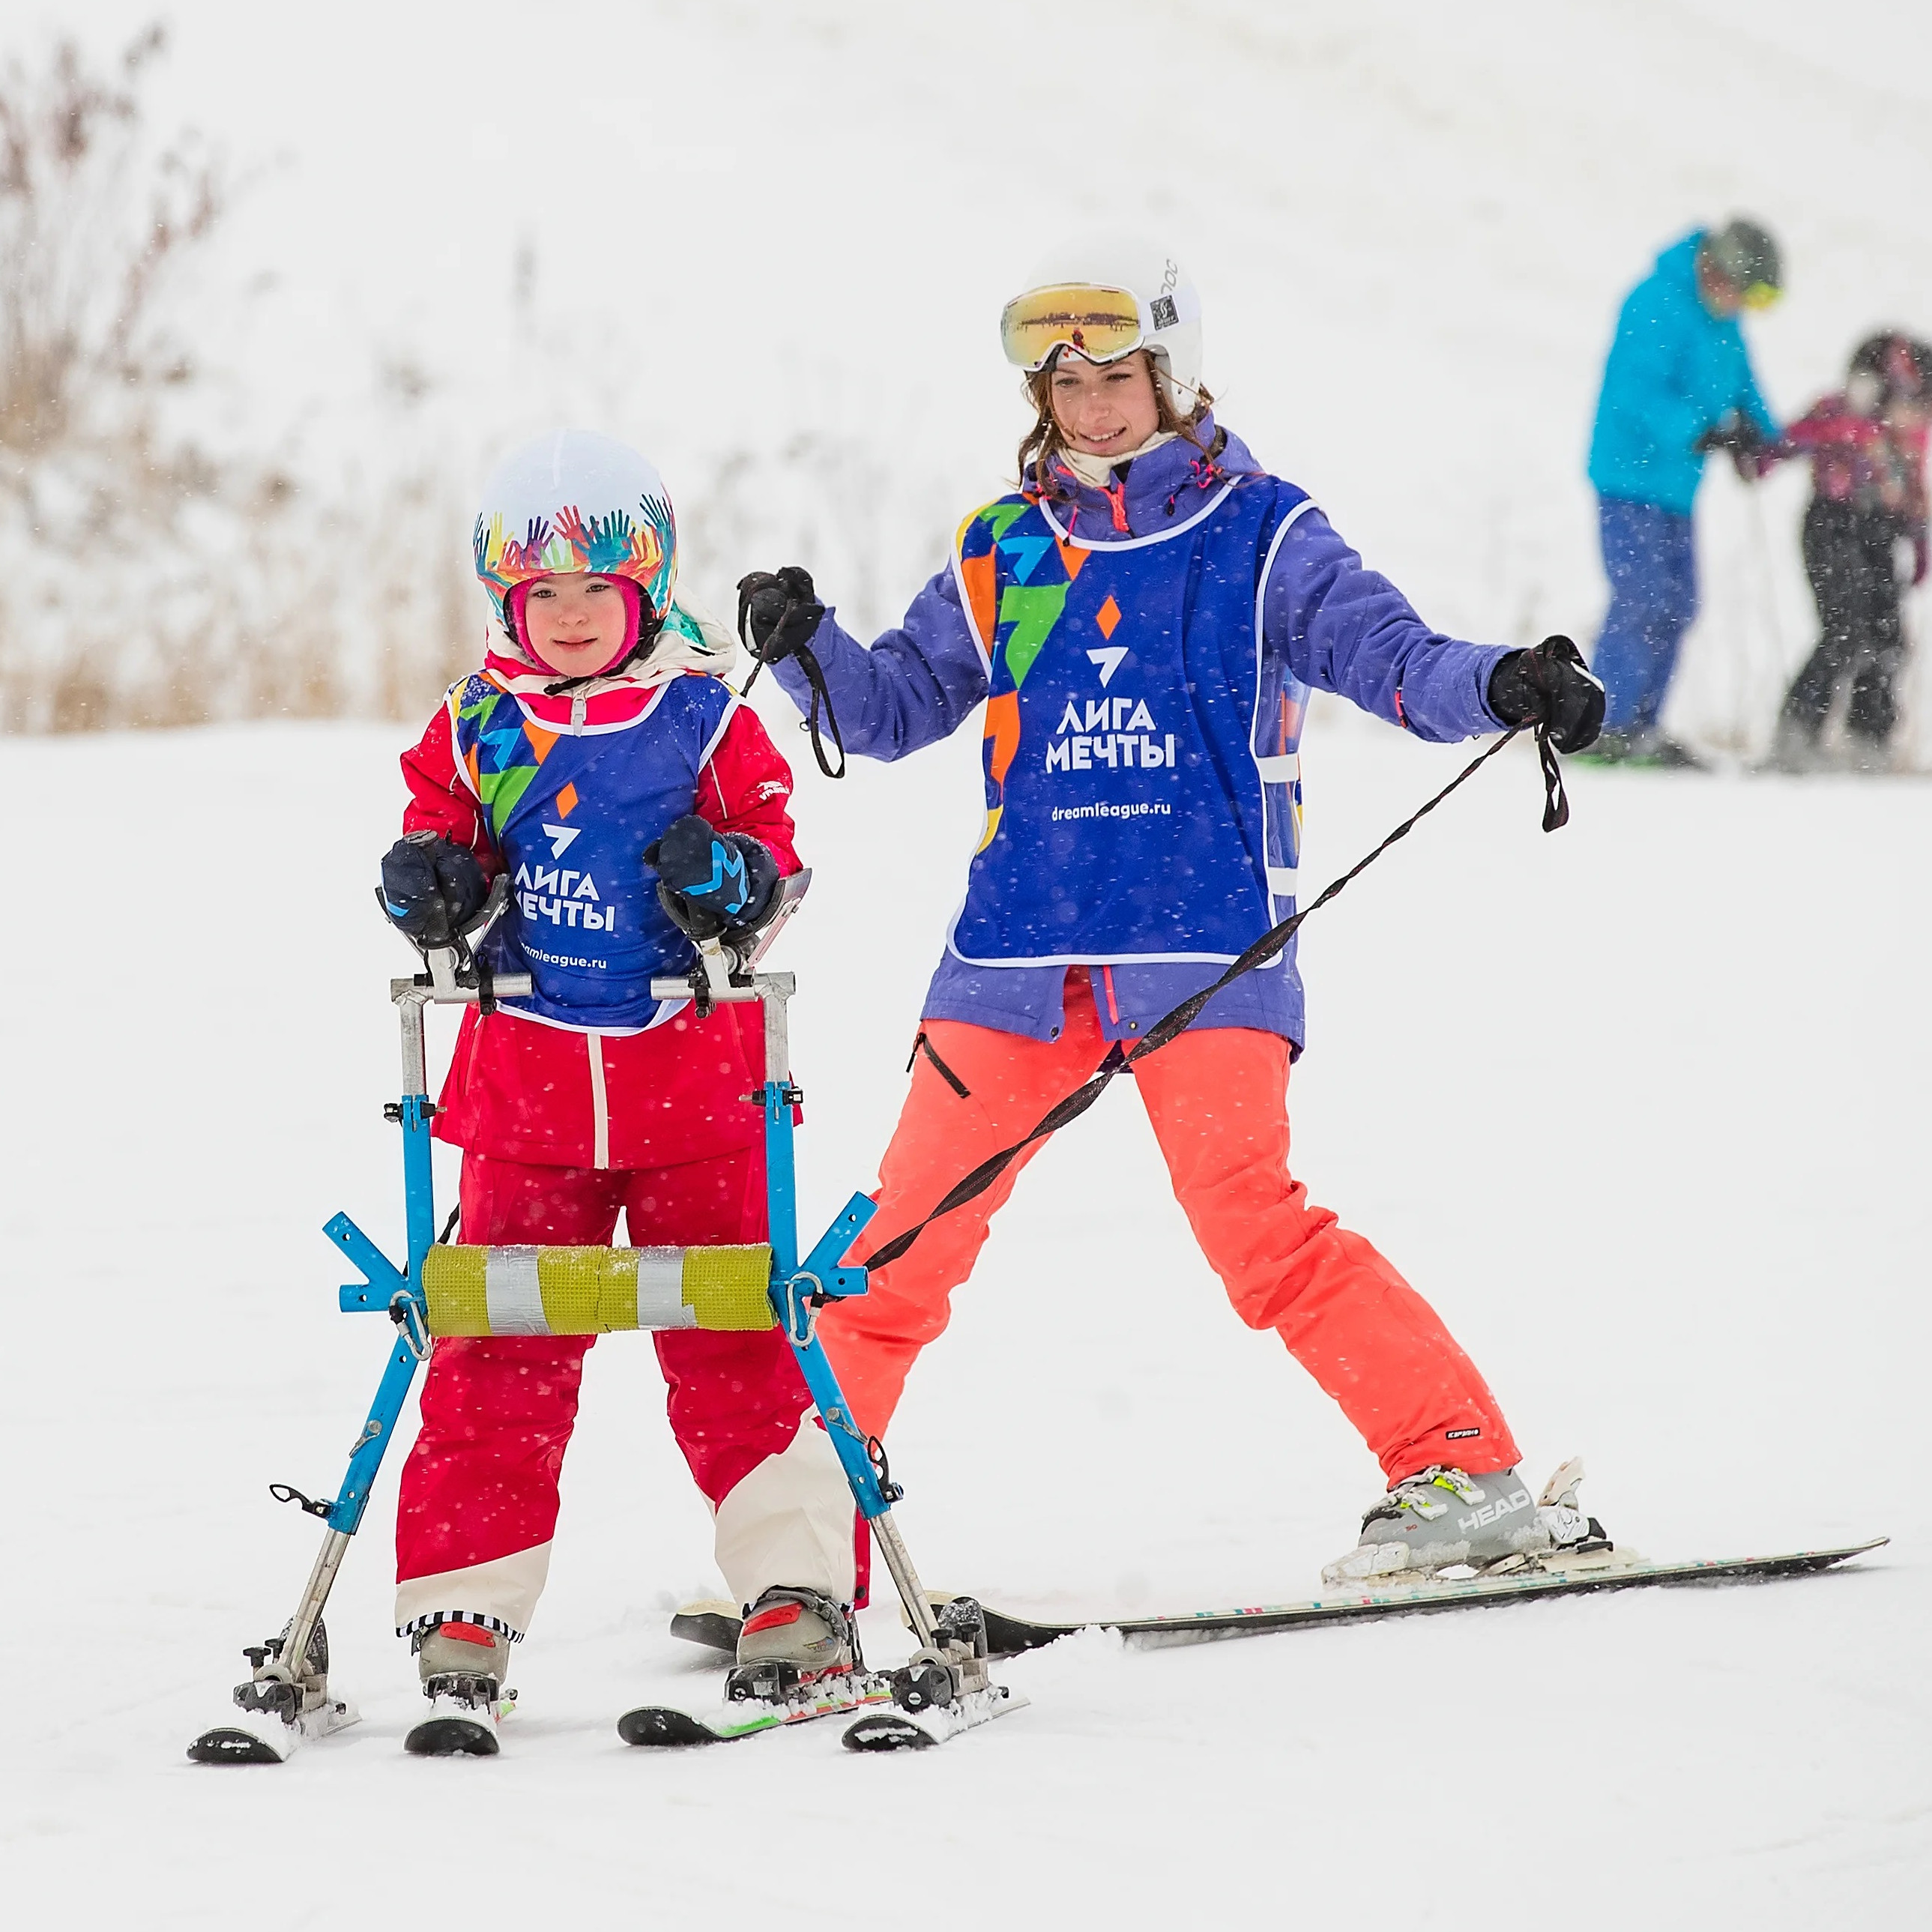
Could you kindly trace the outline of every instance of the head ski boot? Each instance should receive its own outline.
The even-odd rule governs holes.
[[[862,1665],[855,1624],[850,1611],[813,1589],[776,1585],[764,1591],[745,1617],[738,1639],[736,1664],[728,1679],[727,1696],[732,1700],[755,1699],[777,1702],[826,1677],[849,1674]]]
[[[498,1753],[497,1716],[509,1652],[508,1639],[475,1624],[452,1620],[418,1633],[415,1643],[423,1689],[430,1709],[406,1734],[404,1749],[415,1755],[491,1755]]]
[[[1462,1566],[1478,1574],[1550,1549],[1554,1538],[1532,1493],[1515,1468],[1474,1478],[1460,1468],[1437,1465],[1399,1481],[1364,1516],[1358,1546],[1323,1569],[1324,1584],[1345,1586],[1372,1580],[1400,1584],[1424,1580],[1446,1569]]]

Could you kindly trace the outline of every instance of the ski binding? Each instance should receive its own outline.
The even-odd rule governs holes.
[[[200,1763],[260,1764],[284,1762],[304,1743],[321,1739],[360,1720],[355,1706],[329,1694],[327,1684],[328,1648],[326,1632],[319,1617],[314,1624],[300,1670],[290,1673],[280,1659],[290,1632],[244,1650],[254,1674],[232,1694],[239,1714],[202,1732],[186,1748],[189,1760]]]
[[[964,1731],[1026,1706],[1028,1699],[1003,1684],[989,1684],[980,1690],[962,1693],[953,1702],[910,1710],[896,1702],[892,1708],[864,1715],[845,1729],[842,1741],[845,1748],[859,1752],[874,1752],[925,1748],[945,1742]]]

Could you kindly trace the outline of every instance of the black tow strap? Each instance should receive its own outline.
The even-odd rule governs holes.
[[[932,1223],[985,1192],[1025,1150],[1086,1112],[1118,1074],[1175,1038],[1196,1020],[1212,999],[1233,982],[1280,955],[1305,920],[1339,895],[1354,879],[1411,831],[1528,727],[1518,727],[1507,732],[1342,875],[1330,884],[1310,904],[1273,928],[1236,958],[1214,982],[1165,1015],[1130,1052],[1115,1042],[1094,1075],[1047,1113],[1023,1138],[989,1157],[956,1184],[924,1219],[886,1242],[866,1258],[862,1264],[869,1271],[901,1259]],[[1568,823],[1569,811],[1558,764],[1546,727],[1537,726],[1535,734],[1545,796],[1541,828],[1552,832]]]

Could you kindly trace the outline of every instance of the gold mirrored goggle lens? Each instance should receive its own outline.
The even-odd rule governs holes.
[[[1778,286],[1766,282],[1757,281],[1748,286],[1742,296],[1743,305],[1748,308],[1760,310],[1769,308],[1780,300],[1782,291]]]
[[[1085,285],[1069,285],[1033,290],[1009,302],[1001,317],[1001,337],[1008,361],[1030,372],[1042,368],[1058,349],[1070,348],[1091,362],[1112,362],[1142,346],[1143,338],[1137,304],[1131,292]]]

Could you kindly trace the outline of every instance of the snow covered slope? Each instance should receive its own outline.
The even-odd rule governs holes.
[[[0,1438],[10,1471],[0,1859],[28,1923],[212,1928],[768,1923],[1185,1926],[1388,1913],[1436,1923],[1802,1926],[1910,1923],[1932,1876],[1932,1704],[1922,1666],[1931,1548],[1916,1490],[1928,1333],[1922,1115],[1932,1054],[1924,994],[1932,787],[1575,774],[1573,827],[1544,838],[1532,759],[1511,752],[1309,927],[1312,1042],[1293,1086],[1300,1171],[1444,1307],[1506,1402],[1538,1471],[1583,1451],[1592,1505],[1619,1535],[1659,1556],[1897,1538],[1856,1573],[1752,1590],[1594,1599],[1140,1657],[1085,1637],[1010,1666],[1034,1707],[926,1760],[852,1760],[824,1726],[695,1757],[627,1751],[613,1725],[632,1702],[715,1695],[719,1680],[662,1633],[666,1608],[712,1584],[706,1519],[670,1443],[647,1345],[612,1337],[592,1357],[549,1596],[518,1664],[524,1702],[495,1763],[405,1761],[412,1670],[387,1628],[391,1466],[332,1612],[338,1684],[364,1706],[362,1726],[271,1771],[200,1769],[180,1754],[298,1592],[316,1538],[265,1485],[333,1486],[386,1348],[386,1325],[334,1312],[340,1264],[318,1229],[342,1207],[392,1245],[400,1228],[387,976],[407,959],[367,900],[398,800],[392,731],[273,728],[4,746],[0,808],[20,860],[0,1009],[8,1384]],[[907,1529],[927,1578],[1025,1609],[1150,1609],[1305,1594],[1378,1485],[1369,1457],[1278,1345],[1238,1325],[1193,1249],[1129,1090],[1045,1152],[998,1228],[948,1337],[917,1370],[893,1444]],[[796,971],[808,1219],[867,1183],[902,1094],[908,1036],[975,817],[972,746],[965,739],[908,766],[801,784],[803,839],[820,880],[783,950]],[[1463,756],[1325,710],[1308,736],[1310,877],[1339,872]],[[858,898],[868,848],[913,826],[932,839],[900,939],[873,937]],[[1438,1888],[1463,1829],[1491,1892],[1480,1903]]]
[[[120,1927],[838,1923],[1126,1928],[1375,1915],[1450,1925],[1912,1923],[1932,1879],[1923,1462],[1930,790],[1582,772],[1574,824],[1545,838],[1526,754],[1499,763],[1310,926],[1311,1048],[1294,1079],[1298,1165],[1318,1195],[1369,1231],[1448,1315],[1500,1394],[1537,1472],[1580,1450],[1620,1535],[1658,1556],[1848,1540],[1889,1529],[1894,1544],[1856,1573],[1756,1591],[1628,1597],[1130,1657],[1084,1639],[1011,1668],[1034,1703],[928,1760],[850,1761],[811,1730],[700,1758],[626,1751],[614,1719],[628,1704],[715,1694],[718,1681],[662,1634],[670,1604],[712,1586],[707,1534],[640,1340],[594,1355],[542,1620],[518,1664],[524,1706],[494,1765],[404,1762],[412,1672],[388,1634],[393,1470],[351,1556],[332,1620],[340,1683],[366,1721],[287,1766],[257,1774],[196,1770],[184,1741],[286,1614],[314,1552],[314,1528],[264,1493],[337,1480],[385,1344],[334,1309],[341,1270],[320,1225],[340,1208],[392,1244],[400,1225],[387,981],[407,962],[368,903],[374,856],[394,833],[393,731],[278,729],[0,747],[0,815],[17,856],[0,1048],[7,1400],[0,1871],[29,1922]],[[1105,214],[1172,233],[1210,302],[1209,377],[1264,459],[1310,488],[1436,622],[1482,637],[1588,634],[1600,598],[1582,454],[1598,361],[1622,290],[1695,219],[1742,208],[1771,221],[1792,262],[1790,298],[1754,329],[1781,408],[1829,382],[1869,326],[1926,328],[1932,283],[1932,23],[1894,0],[1496,0],[1483,9],[1130,0],[1064,66],[1072,28],[1018,1],[706,0],[568,11],[339,3],[319,17],[236,0],[181,0],[171,105],[245,158],[286,158],[258,182],[233,237],[237,286],[264,267],[278,288],[206,322],[229,430],[276,429],[320,470],[439,448],[470,473],[515,436],[572,416],[658,454],[686,514],[692,583],[719,602],[737,574],[799,554],[855,621],[882,618],[910,592],[962,512],[999,486],[1019,424],[992,317],[1054,224]],[[919,1368],[895,1442],[906,1526],[928,1578],[1025,1610],[1148,1610],[1304,1594],[1377,1488],[1377,1474],[1272,1340],[1242,1329],[1186,1237],[1130,1091],[1116,1092],[1028,1174],[940,1350]],[[927,963],[978,821],[967,736],[901,770],[806,776],[799,808],[819,884],[783,956],[798,970],[808,1219],[839,1204],[884,1142]],[[1713,485],[1709,614],[1680,701],[1710,738],[1759,730],[1809,608],[1790,554],[1796,478],[1766,506]],[[1458,766],[1319,706],[1306,748],[1311,878],[1338,872]],[[900,932],[879,934],[859,896],[868,852],[915,835],[931,851]],[[439,386],[406,422],[371,372],[412,362]],[[1480,1902],[1444,1894],[1442,1845],[1468,1830]],[[85,28],[105,34],[151,0],[93,0]]]

